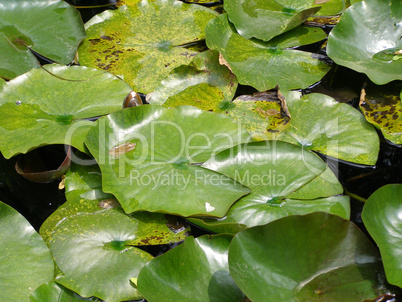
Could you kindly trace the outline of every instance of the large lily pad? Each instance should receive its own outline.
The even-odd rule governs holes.
[[[402,287],[402,212],[402,184],[391,184],[382,187],[373,193],[364,205],[362,215],[363,221],[368,231],[379,247],[384,265],[386,276],[389,283]]]
[[[120,210],[114,208],[93,213],[85,213],[67,218],[58,224],[50,239],[50,249],[57,265],[63,274],[57,278],[57,282],[85,297],[95,296],[109,302],[116,302],[137,299],[141,297],[136,289],[130,282],[130,278],[136,278],[146,262],[152,259],[151,255],[133,246],[133,242],[137,237],[138,224]]]
[[[281,140],[287,141],[324,154],[343,160],[361,164],[374,165],[377,160],[379,149],[379,139],[374,127],[367,122],[362,114],[352,107],[346,104],[336,102],[333,98],[320,94],[311,94],[300,97],[300,92],[284,92],[288,107],[292,117],[288,128],[283,132],[278,134],[277,138]]]
[[[40,232],[46,243],[50,244],[50,239],[58,224],[62,221],[66,219],[84,214],[97,212],[103,209],[118,208],[121,206],[112,194],[104,193],[101,186],[101,175],[98,165],[86,166],[73,164],[65,179],[65,188],[67,201],[54,212],[41,226]],[[186,237],[189,231],[189,227],[173,216],[157,213],[137,212],[126,217],[130,217],[137,226],[136,237],[130,244],[139,246],[144,245],[157,245],[183,241]]]
[[[249,139],[248,132],[232,119],[224,115],[204,111],[194,107],[182,106],[170,109],[154,105],[146,105],[127,109],[109,115],[98,120],[88,133],[86,144],[98,163],[102,171],[103,191],[114,194],[127,213],[142,210],[175,214],[186,216],[194,215],[223,216],[234,201],[250,191],[228,177],[193,164],[204,162],[215,153]]]
[[[402,41],[400,38],[402,35],[402,12],[400,0],[366,0],[354,4],[344,12],[340,21],[331,32],[328,39],[327,54],[338,64],[366,74],[375,83],[381,85],[394,80],[402,80],[402,62],[401,57]]]
[[[31,68],[40,66],[39,62],[31,50],[58,63],[66,64],[72,61],[80,42],[85,36],[85,30],[79,12],[65,2],[56,0],[28,1],[16,1],[0,0],[0,77],[10,79],[29,71]]]
[[[353,302],[357,301],[374,300],[380,294],[379,290],[383,284],[378,284],[378,272],[381,268],[376,247],[370,241],[354,224],[337,216],[324,213],[313,213],[303,216],[289,216],[263,226],[254,227],[239,233],[233,238],[229,253],[229,268],[232,276],[241,289],[254,302],[287,301],[330,301],[335,302],[342,301]]]
[[[55,64],[43,66],[44,69],[34,69],[23,75],[0,86],[0,127],[1,153],[7,158],[19,153],[25,153],[39,146],[50,144],[70,144],[79,149],[85,151],[83,142],[86,134],[92,122],[87,119],[107,114],[121,109],[124,98],[131,90],[130,86],[111,74],[97,69],[78,66],[68,67]]]
[[[393,143],[398,144],[402,144],[402,110],[401,93],[402,95],[401,85],[391,83],[383,86],[371,85],[362,90],[360,102],[360,107],[368,122],[369,122],[381,130],[384,137]]]
[[[203,166],[228,176],[247,186],[252,190],[250,194],[239,199],[229,210],[225,217],[221,219],[204,219],[204,223],[211,227],[206,227],[213,230],[219,225],[221,229],[225,226],[230,227],[229,231],[240,224],[248,227],[265,224],[288,215],[303,214],[319,211],[324,211],[339,215],[345,218],[349,218],[350,207],[348,196],[330,196],[342,193],[343,189],[331,171],[326,169],[325,163],[316,155],[298,146],[278,141],[266,141],[239,145],[218,154],[215,158],[205,162]],[[319,179],[321,174],[325,174],[323,178]],[[304,192],[297,193],[298,189]],[[198,224],[196,220],[190,220]]]
[[[224,8],[228,15],[229,19],[234,25],[238,33],[242,36],[248,39],[253,38],[257,38],[267,42],[274,37],[292,29],[303,23],[308,17],[316,13],[321,8],[314,5],[315,0],[303,1],[298,1],[280,0],[272,1],[256,0],[258,1],[248,0],[241,1],[233,0],[228,0],[224,2]]]
[[[40,236],[22,215],[12,208],[0,201],[0,300],[13,302],[28,301],[31,293],[43,283],[52,281],[54,273],[54,267],[52,257],[49,250],[43,240]]]
[[[173,302],[204,301],[225,302],[240,301],[244,296],[235,283],[229,273],[228,260],[228,251],[232,236],[228,235],[217,235],[215,236],[204,236],[196,238],[188,237],[184,243],[163,255],[154,259],[147,263],[140,273],[138,280],[138,289],[143,296],[150,302],[156,301]]]
[[[182,66],[177,68],[166,78],[160,84],[147,98],[149,103],[154,104],[163,105],[167,107],[173,107],[181,105],[191,105],[206,110],[212,110],[217,108],[219,103],[224,100],[231,101],[235,93],[237,86],[237,79],[226,66],[219,64],[219,53],[216,51],[206,51],[197,55],[193,60],[189,66]]]
[[[294,47],[312,43],[325,39],[326,35],[321,29],[317,28],[298,27],[275,38],[266,43],[259,41],[246,39],[238,34],[235,29],[229,22],[226,13],[209,22],[206,28],[206,39],[208,47],[219,51],[223,56],[238,79],[239,83],[252,86],[258,90],[263,91],[271,89],[278,85],[280,86],[281,90],[304,88],[318,81],[329,71],[330,67],[325,63],[319,60],[325,57],[320,55],[292,49]]]
[[[92,18],[86,25],[87,37],[79,47],[79,60],[82,65],[92,66],[107,70],[116,75],[122,76],[135,90],[144,93],[152,92],[167,75],[176,67],[189,64],[197,52],[185,48],[184,45],[204,39],[204,29],[206,24],[218,14],[212,10],[201,6],[186,4],[182,2],[173,0],[157,0],[153,1],[142,1],[136,6],[123,6],[114,11],[106,11]]]

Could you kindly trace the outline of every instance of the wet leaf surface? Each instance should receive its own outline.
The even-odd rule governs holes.
[[[242,1],[230,0],[224,1],[224,8],[228,15],[229,20],[233,23],[238,33],[247,39],[254,38],[260,39],[264,41],[268,41],[274,37],[292,29],[303,23],[308,17],[316,13],[320,8],[315,6],[313,0],[303,1],[298,0],[290,2],[285,0],[267,1],[260,1],[246,0]]]
[[[109,73],[92,68],[77,66],[68,67],[55,64],[44,66],[45,69],[35,69],[15,79],[8,82],[0,88],[0,138],[2,142],[0,149],[3,155],[8,158],[19,153],[25,153],[39,146],[50,144],[65,144],[74,146],[80,150],[85,151],[83,142],[86,134],[92,122],[88,119],[107,114],[121,109],[123,100],[131,90],[129,86],[118,78]],[[110,88],[104,90],[105,86]]]
[[[5,301],[28,301],[30,294],[43,283],[52,281],[54,273],[54,267],[52,257],[49,250],[44,241],[24,217],[11,207],[1,202],[0,203],[0,300]]]
[[[251,189],[251,193],[241,198],[233,204],[224,218],[218,220],[204,219],[204,223],[213,227],[218,224],[221,228],[230,223],[235,226],[239,224],[249,226],[262,225],[283,217],[290,215],[304,214],[319,211],[326,211],[349,219],[350,208],[348,196],[331,196],[331,194],[341,194],[343,190],[338,181],[331,171],[327,170],[324,162],[316,155],[297,146],[288,143],[277,141],[265,141],[240,145],[222,152],[202,166],[233,178]],[[324,177],[330,180],[323,186]],[[322,179],[316,179],[326,171]],[[298,195],[297,190],[303,190]]]
[[[402,11],[400,2],[393,0],[366,0],[354,4],[344,12],[340,21],[331,32],[328,38],[327,52],[329,57],[338,64],[366,74],[376,84],[382,85],[394,80],[402,80],[402,60],[396,59],[401,55],[386,55],[391,48],[393,53],[402,47],[400,38],[402,35]]]
[[[35,56],[31,51],[32,50],[49,59],[59,63],[65,64],[70,63],[73,59],[79,44],[85,37],[85,30],[79,13],[72,7],[63,1],[44,0],[42,1],[14,1],[0,0],[0,7],[0,76],[8,79],[12,79],[28,71],[32,68],[40,66],[39,62]],[[46,24],[46,30],[44,30],[44,24]]]
[[[152,260],[144,267],[139,276],[138,281],[138,289],[145,298],[149,301],[181,302],[196,301],[202,302],[206,301],[225,302],[240,301],[244,296],[235,283],[229,273],[228,260],[228,251],[232,236],[226,234],[224,235],[209,235],[196,238],[188,237],[185,242],[181,245],[163,255]]]
[[[265,43],[257,40],[248,40],[237,33],[235,29],[229,22],[226,14],[223,14],[211,21],[206,28],[206,38],[207,46],[211,49],[218,50],[230,66],[231,69],[236,76],[240,84],[249,85],[260,91],[263,91],[275,88],[278,84],[281,91],[300,88],[304,88],[318,81],[328,72],[330,67],[319,59],[324,59],[324,56],[291,49],[297,46],[314,43],[326,38],[326,34],[321,29],[317,28],[298,27],[277,37]]]
[[[360,107],[368,122],[369,122],[381,130],[385,138],[396,144],[402,144],[402,117],[401,88],[399,84],[392,84],[381,86],[377,86],[371,85],[362,90],[360,103]]]
[[[169,107],[174,107],[180,105],[192,105],[204,110],[215,110],[220,102],[224,100],[231,101],[235,93],[237,86],[237,79],[226,67],[219,64],[219,53],[216,51],[206,51],[197,55],[189,65],[179,67],[173,70],[168,77],[164,79],[151,95],[147,99],[148,103],[162,105]]]
[[[34,293],[30,297],[30,301],[33,302],[54,301],[61,302],[72,302],[93,301],[97,301],[94,299],[86,299],[81,297],[75,293],[65,288],[53,281],[51,281],[42,285],[36,289]]]
[[[336,302],[341,300],[350,302],[374,299],[382,292],[384,286],[377,279],[381,273],[381,263],[378,259],[378,251],[368,238],[352,223],[337,216],[324,213],[313,213],[302,216],[291,216],[280,219],[263,226],[254,227],[237,234],[232,241],[229,251],[229,266],[231,275],[244,293],[254,302],[286,301],[331,301]]]
[[[380,249],[387,279],[389,283],[402,287],[402,277],[401,273],[402,267],[402,219],[402,184],[389,184],[375,191],[368,199],[363,208],[362,217],[365,225],[368,231]]]
[[[96,16],[86,24],[87,37],[81,45],[78,52],[80,64],[100,68],[120,76],[137,91],[146,94],[153,91],[166,76],[176,67],[189,64],[197,53],[184,47],[187,44],[204,39],[204,26],[218,14],[212,10],[200,6],[190,5],[174,0],[156,0],[154,1],[142,1],[138,5],[122,6],[117,10],[104,12]]]
[[[98,120],[90,130],[85,142],[88,148],[99,164],[102,172],[103,190],[115,195],[126,212],[144,211],[168,213],[182,216],[201,215],[222,217],[235,200],[248,193],[249,189],[223,175],[200,167],[196,164],[202,163],[221,150],[250,139],[248,132],[232,119],[224,115],[208,112],[189,106],[182,106],[170,109],[155,105],[148,105],[126,109],[109,115]],[[110,148],[126,143],[136,143],[135,149],[116,158],[107,153]]]

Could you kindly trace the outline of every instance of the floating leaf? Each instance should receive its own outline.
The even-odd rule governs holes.
[[[92,68],[77,66],[68,67],[55,64],[44,66],[44,69],[35,69],[11,81],[0,87],[0,125],[1,153],[7,158],[19,153],[25,153],[39,146],[50,144],[70,144],[82,151],[86,150],[83,143],[86,134],[92,123],[88,119],[119,110],[124,99],[131,89],[126,83],[109,73]]]
[[[244,95],[240,96],[230,103],[228,102],[222,102],[216,112],[221,112],[233,118],[240,123],[247,129],[254,140],[265,140],[270,138],[275,135],[276,132],[283,131],[289,124],[289,117],[282,113],[281,103],[277,96],[277,92],[268,91],[256,93],[251,96],[249,95]]]
[[[239,233],[233,238],[229,251],[229,268],[232,276],[241,289],[254,302],[287,301],[330,301],[334,302],[343,301],[351,302],[367,300],[374,300],[378,295],[383,284],[378,284],[378,271],[381,271],[381,264],[378,259],[378,253],[376,248],[366,236],[352,223],[337,216],[324,213],[313,213],[303,216],[289,216],[263,226],[254,227]]]
[[[197,55],[189,66],[182,66],[177,68],[166,78],[162,82],[150,95],[148,102],[152,104],[156,104],[160,105],[165,104],[166,107],[174,107],[180,105],[192,105],[204,110],[211,110],[216,109],[218,104],[223,100],[231,101],[235,93],[237,86],[237,79],[229,70],[226,66],[219,64],[219,55],[217,51],[206,51]]]
[[[372,85],[362,91],[360,103],[360,107],[368,122],[369,122],[381,130],[385,138],[396,144],[402,144],[402,106],[400,94],[401,94],[401,90],[400,86],[392,84],[382,86]]]
[[[319,6],[320,6],[320,10],[316,13],[315,12],[315,16],[333,16],[342,14],[347,8],[351,5],[350,0],[315,0],[315,4]]]
[[[377,189],[368,199],[363,208],[362,216],[364,224],[371,235],[379,247],[381,254],[387,279],[389,283],[402,287],[402,276],[401,272],[402,268],[402,184],[390,184]]]
[[[300,98],[300,92],[283,92],[285,97],[292,117],[289,127],[283,132],[278,134],[278,139],[290,142],[335,158],[356,163],[370,165],[374,165],[377,160],[379,149],[379,139],[375,130],[356,109],[346,104],[336,102],[333,98],[320,94],[309,94]]]
[[[135,91],[146,93],[152,92],[167,75],[176,67],[189,64],[197,53],[182,46],[190,43],[204,39],[204,26],[218,14],[210,9],[173,0],[156,0],[154,1],[142,1],[136,6],[123,6],[113,11],[108,10],[92,18],[86,25],[87,38],[83,42],[79,49],[79,60],[82,65],[92,66],[107,70],[116,75],[122,75],[125,81],[131,85]]]
[[[314,5],[314,0],[305,1],[289,1],[285,0],[267,1],[260,1],[246,0],[242,1],[232,0],[226,0],[224,3],[224,8],[228,15],[229,20],[234,24],[238,33],[242,36],[248,39],[253,38],[257,38],[267,42],[274,37],[292,29],[303,23],[308,17],[316,13],[321,8]]]
[[[28,301],[30,295],[40,284],[53,280],[54,268],[52,257],[49,250],[43,240],[26,219],[15,210],[0,201],[0,301]]]
[[[54,212],[42,225],[39,232],[48,244],[53,233],[59,223],[66,219],[88,213],[98,212],[104,209],[118,208],[120,205],[112,194],[103,193],[101,185],[101,176],[99,168],[95,165],[89,166],[73,164],[70,171],[66,175],[65,181],[67,201]],[[189,231],[189,227],[173,216],[156,213],[138,212],[128,216],[137,224],[136,239],[129,244],[135,245],[157,245],[183,241],[186,237]]]
[[[93,213],[82,213],[66,219],[60,222],[50,237],[50,249],[57,265],[63,274],[57,278],[57,282],[85,297],[95,296],[109,302],[116,302],[142,298],[130,282],[130,278],[138,276],[139,272],[145,264],[153,256],[133,246],[131,241],[137,238],[138,223],[118,209],[103,210]]]
[[[240,301],[244,296],[235,283],[229,273],[228,260],[228,251],[232,236],[228,235],[217,235],[215,236],[202,236],[195,239],[192,237],[188,237],[183,244],[166,253],[150,261],[141,271],[138,280],[138,290],[148,301],[181,302],[196,301],[203,302],[207,301],[224,302]]]
[[[53,281],[51,281],[42,285],[36,289],[34,293],[30,297],[30,301],[33,302],[56,301],[59,302],[74,302],[91,301],[95,301],[95,299],[85,299],[65,288],[59,285]]]
[[[114,194],[126,212],[143,211],[170,213],[185,216],[196,215],[223,216],[234,201],[249,192],[249,189],[220,174],[200,167],[194,164],[204,162],[219,151],[249,139],[248,132],[232,119],[223,115],[204,111],[194,107],[182,106],[170,109],[154,105],[129,108],[109,115],[98,120],[89,132],[85,143],[99,164],[102,172],[103,190]],[[135,149],[116,158],[107,153],[111,148],[126,143],[136,143]]]
[[[217,50],[221,53],[233,72],[237,77],[239,83],[252,86],[258,90],[263,91],[271,89],[278,85],[281,90],[288,90],[298,88],[304,88],[318,81],[329,71],[330,67],[325,63],[319,60],[325,57],[320,55],[292,49],[294,47],[313,43],[325,39],[326,35],[321,29],[317,28],[298,27],[267,42],[263,42],[254,40],[248,40],[237,33],[233,26],[230,25],[226,14],[223,14],[211,21],[206,28],[206,41],[209,48]]]
[[[348,218],[350,209],[348,196],[331,196],[331,194],[340,194],[343,190],[336,177],[332,175],[326,178],[334,183],[326,182],[324,191],[316,186],[322,186],[323,180],[316,180],[326,169],[325,163],[316,155],[298,146],[278,141],[265,141],[256,143],[242,144],[221,152],[214,158],[204,163],[203,167],[213,170],[228,176],[243,184],[251,189],[251,193],[235,202],[224,218],[216,220],[210,219],[204,219],[204,223],[213,227],[217,225],[223,226],[228,224],[252,226],[265,224],[288,215],[303,214],[319,211],[325,211]],[[302,190],[305,185],[308,189],[298,194],[293,192]],[[327,173],[333,173],[327,169]]]
[[[0,77],[10,79],[29,71],[31,68],[40,66],[39,62],[31,50],[58,63],[67,64],[73,60],[79,44],[85,37],[85,30],[79,12],[65,2],[56,0],[28,1],[16,1],[0,0],[0,68]]]
[[[344,12],[340,21],[331,32],[328,39],[327,52],[329,57],[338,64],[366,74],[375,83],[381,85],[394,80],[402,80],[402,60],[393,60],[394,56],[398,56],[397,52],[401,50],[402,46],[400,38],[402,35],[402,14],[401,5],[399,0],[366,0],[354,4]]]

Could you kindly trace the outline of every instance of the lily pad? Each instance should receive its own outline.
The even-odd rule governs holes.
[[[351,5],[350,0],[315,0],[315,5],[320,6],[320,10],[316,13],[315,12],[315,16],[333,16],[342,14],[347,8]]]
[[[247,129],[254,140],[265,140],[276,137],[276,133],[282,131],[288,127],[290,118],[283,113],[280,100],[277,96],[277,92],[267,91],[269,92],[261,92],[250,95],[244,95],[240,96],[231,102],[224,102],[220,103],[219,108],[214,111],[223,113],[233,118],[240,123]]]
[[[81,40],[85,38],[85,30],[79,12],[64,1],[51,0],[33,1],[16,1],[0,0],[0,77],[11,79],[24,73],[35,67],[40,67],[40,63],[31,50],[32,50],[47,58],[59,63],[66,64],[71,62],[74,58],[76,51]]]
[[[188,237],[183,244],[147,263],[140,273],[138,280],[138,290],[148,301],[181,302],[196,301],[203,302],[207,301],[222,302],[240,301],[244,296],[235,283],[229,273],[228,260],[228,251],[232,236],[228,235],[218,235],[214,236],[202,236],[195,239],[192,237]]]
[[[348,196],[330,196],[334,194],[340,194],[344,191],[334,175],[325,176],[335,183],[326,183],[323,188],[316,188],[324,183],[323,179],[316,180],[325,171],[333,174],[330,170],[326,170],[326,165],[317,155],[298,146],[279,141],[265,141],[239,145],[221,152],[214,158],[204,163],[203,167],[213,170],[228,176],[248,187],[252,190],[250,194],[239,199],[229,210],[223,219],[203,219],[205,224],[214,227],[218,225],[222,227],[229,224],[236,226],[243,225],[248,227],[265,224],[288,215],[304,214],[318,211],[324,211],[339,215],[345,218],[349,218],[350,207]],[[297,194],[297,190],[304,191]]]
[[[352,107],[346,104],[336,102],[333,98],[320,94],[309,94],[300,98],[300,92],[283,92],[287,102],[288,107],[292,117],[289,127],[283,132],[278,134],[277,139],[300,145],[309,150],[313,150],[327,155],[339,159],[360,164],[373,165],[376,163],[379,150],[379,138],[374,128],[367,122],[362,114]]]
[[[75,293],[59,285],[53,281],[51,281],[42,285],[36,289],[34,293],[30,297],[30,301],[33,302],[54,301],[61,302],[72,302],[93,301],[97,301],[94,299],[86,299],[81,297]]]
[[[387,279],[389,283],[402,287],[402,227],[402,184],[390,184],[380,188],[371,195],[366,202],[363,208],[362,216],[364,224],[372,237],[379,247],[381,254]]]
[[[402,144],[402,113],[401,90],[400,85],[395,85],[391,83],[383,86],[372,85],[367,87],[362,91],[360,103],[360,108],[368,121],[376,127],[380,129],[386,139],[396,144]]]
[[[314,0],[305,1],[298,1],[280,0],[272,1],[256,0],[258,1],[250,0],[239,1],[235,0],[226,0],[224,3],[224,8],[228,15],[229,20],[234,24],[238,33],[242,36],[248,39],[253,38],[257,38],[267,42],[274,37],[279,35],[296,27],[303,23],[307,18],[315,14],[321,8],[314,5]]]
[[[219,103],[224,100],[231,101],[235,93],[237,86],[237,79],[226,66],[219,64],[219,53],[216,51],[206,51],[197,55],[189,65],[176,68],[168,77],[164,79],[158,87],[147,97],[147,101],[152,104],[163,105],[167,107],[173,107],[181,105],[192,105],[204,110],[211,110],[216,109]]]
[[[89,128],[93,124],[89,119],[121,109],[123,100],[131,90],[130,86],[111,74],[92,68],[77,66],[68,67],[55,64],[43,66],[44,69],[34,69],[23,75],[0,86],[0,129],[1,151],[5,158],[9,158],[19,153],[25,153],[39,146],[50,144],[67,144],[72,145],[80,150],[85,151],[83,140]]]
[[[0,201],[0,300],[14,302],[27,301],[32,292],[43,283],[52,281],[54,273],[54,267],[52,257],[48,248],[43,240],[40,236],[22,215],[12,208]]]
[[[241,289],[254,302],[286,301],[331,301],[335,302],[342,301],[350,302],[376,299],[383,284],[378,284],[377,275],[381,268],[376,247],[371,242],[353,223],[334,215],[319,212],[301,216],[289,216],[263,226],[254,227],[239,233],[233,238],[229,251],[229,268],[232,276]]]
[[[41,227],[40,232],[46,243],[50,244],[50,239],[52,235],[59,223],[66,219],[88,213],[100,212],[103,209],[120,208],[120,203],[110,194],[104,193],[101,186],[101,175],[98,165],[86,166],[73,164],[70,170],[66,175],[65,182],[66,195],[67,201],[48,217]],[[183,241],[190,230],[188,226],[182,222],[176,217],[157,213],[139,212],[126,216],[130,217],[137,226],[136,237],[130,244],[139,246],[144,245],[156,245],[165,244]]]
[[[205,161],[215,154],[222,150],[250,139],[248,132],[232,119],[224,115],[208,112],[189,106],[181,106],[170,109],[155,105],[149,105],[130,108],[109,115],[98,120],[88,133],[85,143],[99,164],[102,172],[103,190],[116,196],[126,212],[143,211],[169,213],[184,216],[196,215],[223,216],[235,200],[248,193],[248,189],[228,177],[195,165]]]
[[[104,210],[93,213],[84,213],[65,219],[58,224],[50,239],[50,249],[57,265],[63,274],[57,278],[57,282],[85,297],[95,296],[109,302],[116,302],[141,298],[140,294],[130,282],[130,278],[137,277],[144,264],[153,258],[151,255],[133,246],[131,242],[137,238],[138,224],[120,210],[113,208],[108,210]]]
[[[402,80],[402,60],[397,59],[401,57],[402,45],[402,41],[400,38],[402,35],[402,12],[400,0],[366,0],[364,1],[355,3],[344,12],[340,21],[331,32],[328,39],[327,52],[328,56],[338,64],[366,74],[374,83],[381,85],[394,80]]]
[[[197,53],[184,47],[187,44],[204,39],[204,29],[207,23],[218,14],[212,10],[198,5],[191,5],[175,0],[157,0],[153,1],[142,1],[136,6],[123,6],[113,11],[106,11],[92,18],[86,25],[87,37],[78,49],[80,64],[104,69],[123,77],[125,81],[131,85],[135,91],[146,93],[152,92],[167,75],[176,67],[189,64]]]
[[[223,14],[211,21],[205,29],[207,46],[211,49],[218,50],[230,66],[231,70],[237,77],[240,84],[249,85],[260,91],[263,91],[271,89],[278,85],[283,90],[287,90],[299,88],[305,88],[318,81],[329,71],[330,66],[320,60],[325,56],[292,49],[294,47],[314,43],[326,38],[326,34],[322,29],[316,28],[298,27],[277,37],[265,43],[257,40],[249,40],[239,35],[234,28],[229,22],[226,14]]]

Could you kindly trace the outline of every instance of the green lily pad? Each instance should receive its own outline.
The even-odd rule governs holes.
[[[126,109],[109,115],[98,120],[88,133],[85,143],[99,164],[102,172],[103,190],[115,195],[126,212],[143,211],[170,213],[185,216],[198,215],[215,216],[222,217],[235,200],[248,193],[249,189],[221,174],[196,166],[222,150],[249,139],[248,132],[232,119],[224,115],[208,112],[189,106],[182,106],[170,109],[155,105],[148,105]]]
[[[153,258],[151,255],[133,246],[132,241],[137,238],[138,223],[116,208],[91,213],[84,213],[65,219],[58,224],[50,239],[50,249],[57,265],[63,274],[57,278],[57,282],[85,297],[95,296],[109,302],[116,302],[141,298],[140,294],[130,282],[130,278],[137,277],[140,271],[147,261]]]
[[[73,60],[79,44],[85,37],[85,29],[78,11],[65,2],[56,0],[28,1],[16,1],[0,0],[0,77],[11,79],[24,73],[35,67],[41,67],[39,62],[31,50],[58,63],[67,64]]]
[[[402,268],[402,211],[402,184],[390,184],[380,188],[371,195],[366,202],[363,208],[362,217],[365,226],[372,237],[379,247],[381,254],[387,279],[389,283],[402,287],[402,276],[401,272]]]
[[[292,118],[289,126],[284,132],[278,133],[277,139],[300,145],[307,149],[316,151],[338,159],[361,164],[374,165],[377,160],[379,149],[379,138],[374,128],[367,122],[362,114],[352,107],[346,104],[336,102],[333,98],[320,94],[309,94],[300,98],[300,92],[283,92]]]
[[[181,105],[192,105],[204,110],[211,110],[216,109],[219,103],[224,100],[231,101],[235,93],[237,86],[237,80],[227,67],[219,64],[219,53],[216,51],[206,51],[197,55],[193,60],[190,65],[176,68],[168,77],[164,79],[158,87],[147,97],[147,101],[151,104],[163,105],[167,107],[173,107]]]
[[[230,66],[231,69],[237,77],[239,83],[252,86],[258,90],[263,91],[271,89],[278,85],[280,86],[281,90],[287,90],[299,88],[305,88],[318,81],[329,71],[330,67],[325,63],[319,60],[325,57],[320,55],[292,49],[294,47],[313,43],[327,38],[325,32],[318,28],[298,27],[277,37],[265,43],[257,40],[249,40],[239,35],[234,28],[229,22],[226,14],[223,14],[211,21],[205,29],[207,46],[211,49],[218,50]]]
[[[143,296],[149,301],[180,302],[196,301],[203,302],[207,301],[222,302],[240,301],[244,296],[235,283],[229,273],[228,260],[228,251],[232,236],[227,235],[206,236],[202,236],[195,239],[192,237],[188,237],[183,244],[147,263],[140,273],[138,280],[138,289]]]
[[[282,131],[288,127],[290,119],[287,115],[282,113],[281,103],[277,96],[276,92],[269,91],[267,92],[261,92],[250,95],[244,95],[240,96],[231,102],[222,102],[215,111],[226,114],[242,124],[247,129],[254,140],[266,140],[275,137],[276,133]]]
[[[48,245],[53,233],[60,222],[66,219],[88,213],[100,212],[102,209],[119,208],[120,204],[116,200],[113,195],[104,193],[101,186],[101,174],[98,166],[94,165],[91,166],[77,165],[73,163],[70,170],[66,175],[65,182],[65,188],[67,201],[54,212],[42,225],[40,229],[40,233]],[[139,212],[126,216],[130,217],[137,226],[136,237],[130,244],[139,246],[146,245],[156,245],[165,244],[183,241],[186,237],[190,229],[187,225],[183,223],[176,217],[157,213]]]
[[[379,294],[379,290],[383,285],[378,283],[377,275],[381,268],[377,249],[365,235],[351,222],[334,215],[319,212],[301,216],[289,216],[263,226],[254,227],[239,233],[233,238],[229,251],[229,266],[230,272],[239,287],[254,302],[287,301],[292,302],[301,301],[346,301],[351,302],[376,299]]]
[[[316,13],[315,12],[315,16],[333,16],[342,14],[347,8],[351,5],[350,0],[316,0],[315,3],[316,5],[320,6],[320,10]]]
[[[23,75],[0,86],[0,137],[2,143],[0,147],[4,157],[9,158],[19,153],[25,153],[39,146],[50,144],[70,144],[82,151],[85,151],[84,139],[89,128],[93,123],[87,119],[107,114],[121,109],[124,98],[132,90],[126,83],[109,73],[92,68],[77,66],[68,67],[55,64],[43,66],[44,69],[34,69]]]
[[[328,56],[338,64],[366,74],[375,83],[381,85],[394,80],[402,80],[402,60],[397,59],[401,57],[402,41],[400,38],[402,35],[402,12],[400,0],[366,0],[354,4],[344,12],[340,21],[331,32],[328,39],[327,52]]]
[[[32,292],[43,283],[53,280],[54,268],[52,257],[49,250],[43,240],[40,236],[22,215],[12,208],[0,201],[0,300],[14,302],[27,301]]]
[[[389,85],[380,86],[374,85],[368,87],[363,91],[360,102],[360,108],[365,116],[367,121],[374,125],[375,127],[379,128],[386,139],[396,144],[402,144],[402,115],[401,90],[400,85],[389,84]]]
[[[298,146],[279,141],[265,141],[239,145],[221,152],[214,158],[204,163],[203,167],[213,170],[228,176],[248,187],[252,190],[250,194],[241,198],[233,204],[223,219],[202,219],[209,229],[215,230],[215,226],[235,228],[242,228],[242,224],[248,227],[265,224],[288,215],[303,214],[319,211],[324,211],[339,215],[345,218],[349,218],[350,207],[348,196],[330,196],[343,193],[342,187],[337,180],[331,171],[327,169],[326,165],[317,155]],[[316,180],[325,171],[326,175],[321,179]],[[325,183],[324,177],[332,181]],[[324,188],[316,188],[323,184]],[[233,228],[227,231],[233,232]],[[303,191],[298,194],[297,190]]]
[[[30,297],[30,301],[33,302],[54,301],[61,302],[72,302],[93,301],[97,301],[94,299],[86,299],[81,297],[75,293],[59,285],[53,281],[51,281],[42,285],[36,289],[34,293]]]
[[[142,1],[136,6],[123,6],[113,11],[108,10],[92,18],[86,25],[87,37],[78,49],[80,64],[105,69],[116,75],[122,76],[126,82],[133,86],[133,90],[145,93],[152,92],[167,75],[176,67],[189,64],[197,53],[184,47],[187,44],[204,39],[204,29],[206,24],[218,14],[212,10],[196,5],[191,5],[175,0],[157,0],[153,1]]]
[[[303,23],[308,17],[313,15],[321,8],[314,5],[314,0],[305,1],[293,1],[285,0],[267,1],[261,0],[257,1],[249,0],[240,1],[234,0],[226,0],[224,3],[224,8],[228,15],[229,20],[234,24],[238,33],[242,36],[248,39],[253,38],[257,38],[267,42],[274,37],[279,35],[296,27]]]

